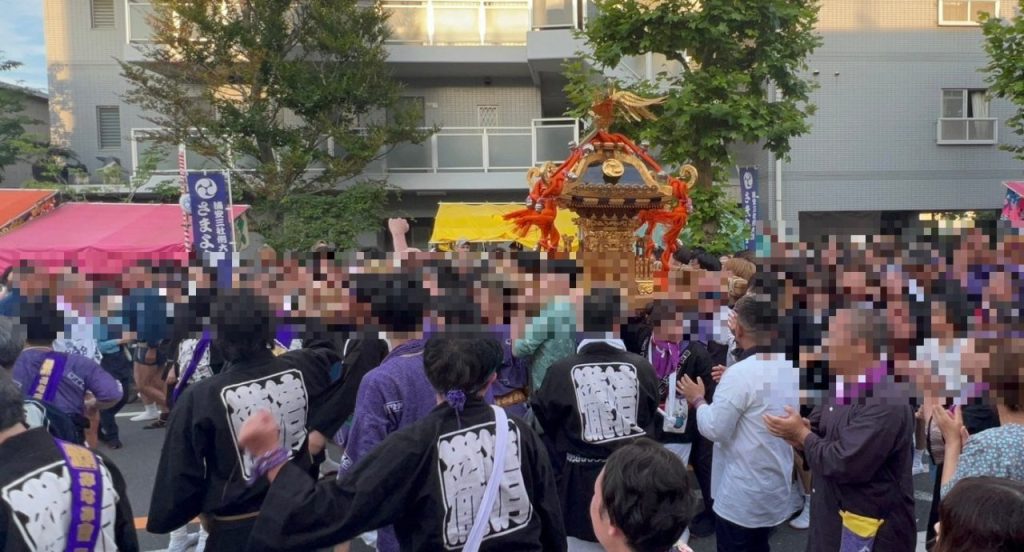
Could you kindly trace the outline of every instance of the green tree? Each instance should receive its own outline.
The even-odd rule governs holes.
[[[95,187],[80,185],[79,182],[84,176],[87,180],[88,175],[75,152],[71,150],[27,141],[22,141],[18,146],[26,157],[34,160],[33,171],[37,178],[25,183],[25,187],[58,190],[61,195],[74,201],[85,201],[89,193],[96,191]]]
[[[807,117],[815,111],[808,98],[815,85],[799,73],[806,68],[806,58],[822,41],[814,30],[819,10],[816,0],[594,0],[600,11],[582,33],[598,66],[617,67],[625,56],[659,54],[681,66],[675,74],[660,72],[653,87],[668,95],[658,120],[644,127],[641,136],[660,147],[660,158],[672,164],[692,163],[700,173],[699,185],[707,187],[723,177],[733,158],[729,147],[737,143],[763,143],[765,148],[785,158],[790,150],[790,138],[809,132]]]
[[[37,145],[39,141],[38,137],[29,136],[24,126],[41,123],[23,114],[23,106],[20,92],[10,88],[0,86],[0,181],[4,175],[4,167],[25,160],[29,160],[28,154],[32,151],[32,146]],[[21,66],[20,62],[5,59],[0,51],[0,72],[10,71]]]
[[[1005,122],[1017,136],[1024,137],[1024,15],[1024,0],[1019,3],[1018,15],[1011,20],[984,16],[983,31],[985,38],[985,48],[990,60],[984,71],[988,73],[986,81],[990,84],[988,92],[991,96],[1008,100],[1017,106],[1017,112]],[[1017,159],[1024,160],[1024,140],[1016,143],[1004,143],[999,147],[1014,154]]]
[[[266,241],[276,249],[294,249],[298,245],[305,247],[321,240],[344,247],[352,246],[361,232],[370,228],[378,227],[385,215],[383,207],[388,195],[387,188],[372,183],[360,182],[347,189],[343,195],[335,194],[290,196],[284,200],[285,209],[299,216],[289,217],[279,232],[274,232]]]
[[[690,194],[695,208],[680,240],[692,247],[701,247],[713,253],[728,253],[742,247],[749,232],[741,209],[717,183],[725,182],[734,163],[730,147],[739,143],[757,143],[785,159],[790,151],[790,139],[809,132],[807,117],[815,112],[808,98],[815,84],[801,75],[807,56],[822,43],[814,30],[818,14],[817,0],[595,0],[599,13],[581,34],[589,49],[582,62],[569,65],[567,94],[574,107],[569,114],[584,117],[596,91],[606,89],[609,80],[618,88],[649,96],[667,96],[655,122],[619,122],[616,130],[654,144],[659,160],[667,165],[693,164],[699,171],[697,186]],[[678,65],[678,71],[661,71],[653,80],[608,78],[607,74],[629,56],[641,56],[650,52]]]
[[[133,202],[139,191],[148,184],[162,161],[166,158],[166,154],[155,147],[145,148],[140,154],[134,174],[126,175],[122,167],[115,165],[97,171],[103,179],[104,184],[122,187],[125,193],[122,200],[127,203]],[[153,184],[151,191],[164,202],[176,202],[180,194],[180,185],[176,185],[170,178],[159,180]],[[173,186],[175,190],[173,197],[168,197],[164,186]]]
[[[312,244],[294,242],[284,228],[312,223],[304,198],[327,198],[342,211],[350,209],[372,214],[361,195],[337,191],[341,183],[358,176],[385,148],[403,142],[420,142],[429,134],[416,128],[420,116],[399,100],[400,87],[386,68],[387,13],[351,0],[155,0],[149,22],[153,30],[153,45],[143,48],[144,63],[120,63],[130,87],[125,100],[141,107],[150,122],[161,129],[152,138],[166,144],[186,143],[190,150],[215,161],[219,166],[240,169],[232,173],[233,188],[240,199],[253,203],[253,223],[275,247],[304,248]],[[384,182],[367,182],[370,186],[384,187]],[[373,196],[383,202],[383,193]]]

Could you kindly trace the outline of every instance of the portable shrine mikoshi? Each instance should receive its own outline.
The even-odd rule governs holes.
[[[610,128],[617,116],[633,121],[656,119],[648,108],[662,102],[664,98],[645,99],[628,92],[610,89],[590,108],[597,127],[578,144],[570,144],[571,155],[557,167],[553,162],[527,172],[530,190],[525,207],[503,217],[515,225],[517,232],[524,234],[536,226],[541,232],[540,248],[552,252],[559,250],[561,237],[554,224],[559,207],[573,211],[578,217],[580,254],[587,278],[591,283],[623,283],[642,295],[654,292],[654,227],[659,224],[668,226],[660,265],[667,267],[691,207],[688,192],[697,179],[697,170],[690,165],[682,166],[679,177],[670,175],[649,154],[645,146],[639,145],[623,134],[610,132]],[[646,224],[644,237],[636,237],[637,230]]]

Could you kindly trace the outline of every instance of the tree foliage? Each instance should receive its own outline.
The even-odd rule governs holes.
[[[1024,16],[1020,15],[1024,10],[1024,0],[1021,0],[1017,16],[1011,20],[999,18],[988,18],[984,20],[983,31],[985,38],[985,48],[990,60],[984,71],[988,73],[986,80],[990,85],[988,92],[991,96],[1008,100],[1017,106],[1017,112],[1005,122],[1017,136],[1024,137]],[[1000,147],[1015,154],[1016,159],[1024,160],[1024,140],[1016,143],[1004,143]]]
[[[750,234],[750,228],[746,223],[744,210],[726,191],[723,186],[715,184],[711,186],[699,186],[692,189],[690,195],[693,205],[693,210],[690,214],[685,227],[679,238],[681,242],[691,248],[700,248],[714,255],[724,255],[734,253],[745,248]]]
[[[400,87],[386,68],[387,15],[378,9],[361,5],[355,0],[154,0],[150,24],[153,29],[153,44],[143,48],[144,63],[121,63],[122,73],[131,86],[125,100],[141,107],[148,121],[160,129],[152,138],[167,144],[185,143],[192,150],[224,167],[243,169],[232,174],[234,191],[254,204],[254,221],[259,232],[273,231],[284,223],[306,200],[301,197],[320,197],[357,175],[388,146],[408,141],[419,142],[428,134],[415,128],[420,118],[399,101]],[[331,195],[333,203],[341,205],[348,193]]]
[[[336,245],[339,249],[352,249],[356,244],[356,238],[363,231],[377,227],[385,215],[383,207],[389,190],[381,182],[361,182],[349,188],[342,194],[335,192],[290,196],[284,199],[282,207],[290,214],[282,225],[263,231],[266,242],[279,251],[307,249],[320,240]]]
[[[790,139],[810,131],[806,117],[815,110],[808,100],[814,84],[802,75],[807,57],[822,41],[814,31],[818,15],[817,0],[595,0],[600,15],[591,19],[583,33],[597,66],[609,68],[617,67],[624,57],[655,53],[679,65],[679,72],[661,72],[654,83],[639,83],[641,87],[660,89],[668,96],[657,121],[644,127],[641,137],[660,147],[660,157],[671,164],[693,163],[701,174],[700,185],[707,186],[724,176],[723,171],[733,163],[729,146],[738,143],[763,143],[765,148],[785,158],[790,150]],[[779,91],[779,96],[769,96],[772,89]]]
[[[41,123],[23,114],[23,105],[20,92],[0,86],[0,181],[4,175],[4,167],[23,160],[30,160],[29,154],[33,146],[38,144],[43,137],[34,137],[28,135],[24,126]],[[5,59],[0,51],[0,73],[18,68],[23,64],[19,62]]]

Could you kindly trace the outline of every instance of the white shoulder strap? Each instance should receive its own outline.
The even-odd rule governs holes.
[[[495,444],[492,471],[489,479],[474,523],[466,544],[463,548],[463,552],[478,552],[483,539],[487,532],[492,511],[499,494],[501,481],[504,476],[504,467],[509,438],[508,420],[503,408],[492,406],[495,416]]]

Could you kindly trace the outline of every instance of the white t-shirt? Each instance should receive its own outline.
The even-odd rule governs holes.
[[[789,444],[769,433],[762,418],[764,414],[785,415],[784,406],[799,407],[799,372],[781,353],[754,355],[736,363],[726,371],[716,389],[713,404],[699,406],[696,414],[699,432],[714,443],[711,489],[715,513],[734,524],[749,528],[771,527],[783,522],[792,514],[786,507],[790,502],[793,450]]]
[[[199,339],[189,338],[181,341],[178,348],[178,358],[179,376],[183,375],[185,371],[190,364],[195,350],[199,342]],[[213,375],[210,365],[210,348],[207,347],[199,361],[195,371],[189,379],[188,384],[195,383]]]
[[[931,373],[940,377],[945,381],[947,396],[959,396],[968,379],[962,369],[962,355],[968,344],[968,338],[957,338],[952,340],[947,344],[942,344],[938,338],[927,338],[916,350],[916,360],[927,363]]]
[[[54,341],[53,346],[54,351],[72,354],[76,354],[92,359],[98,363],[103,359],[98,344],[95,325],[92,319],[81,315],[62,297],[58,296],[56,302],[57,309],[64,315],[67,329],[63,335]]]

